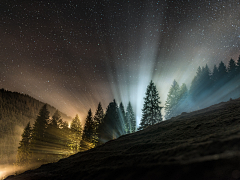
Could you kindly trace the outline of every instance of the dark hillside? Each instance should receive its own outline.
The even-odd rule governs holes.
[[[197,111],[190,113],[184,113],[176,117],[152,126],[144,130],[131,134],[123,136],[115,140],[107,142],[103,145],[85,152],[79,153],[55,163],[44,165],[35,170],[28,171],[17,176],[8,177],[7,180],[18,180],[22,179],[26,180],[55,179],[159,179],[184,180],[188,179],[195,180],[226,180],[240,179],[240,99],[222,103]]]
[[[40,108],[45,104],[27,95],[22,94],[1,89],[0,92],[0,165],[5,164],[11,164],[15,162],[15,158],[17,150],[18,144],[20,140],[23,128],[24,128],[30,120],[31,124],[35,121],[36,117],[39,112]],[[47,106],[51,116],[57,109],[49,105]],[[68,117],[65,113],[61,113],[62,118],[67,121],[71,121],[71,117]]]

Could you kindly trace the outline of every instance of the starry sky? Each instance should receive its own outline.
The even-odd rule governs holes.
[[[125,106],[131,101],[139,123],[146,87],[152,79],[155,83],[159,92],[163,107],[169,88],[175,78],[179,84],[184,83],[189,87],[198,67],[208,64],[211,70],[214,64],[218,64],[222,60],[226,65],[231,58],[236,61],[240,53],[240,2],[236,0],[209,0],[176,0],[172,1],[164,0],[66,0],[20,0],[0,0],[0,88],[23,93],[50,104],[69,115],[74,117],[77,112],[80,116],[81,120],[85,120],[89,107],[95,112],[98,102],[102,103],[104,109],[115,98],[118,103],[122,101]]]

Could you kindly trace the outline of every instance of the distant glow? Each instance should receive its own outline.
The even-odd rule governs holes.
[[[0,170],[0,179],[4,179],[7,174],[7,172],[5,171]]]
[[[13,165],[1,164],[0,167],[0,180],[1,180],[7,177],[7,176],[14,175],[17,171],[20,172],[20,171],[22,172],[27,169]]]

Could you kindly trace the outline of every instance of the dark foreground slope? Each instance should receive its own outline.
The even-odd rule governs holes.
[[[142,179],[161,179],[184,180],[188,179],[195,180],[201,180],[205,179],[218,180],[225,179],[232,180],[240,178],[240,98],[229,102],[217,104],[208,108],[190,113],[186,113],[133,134],[123,136],[113,141],[108,142],[100,147],[63,159],[56,163],[44,165],[37,169],[15,176],[8,177],[7,180],[38,180],[42,179],[46,180],[55,179]]]

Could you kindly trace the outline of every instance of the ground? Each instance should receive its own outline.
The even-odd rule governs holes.
[[[190,179],[193,180],[231,180],[240,179],[240,99],[225,102],[197,111],[189,113],[183,113],[178,116],[149,127],[144,130],[131,134],[125,135],[115,140],[110,141],[103,145],[85,152],[79,153],[54,163],[43,165],[39,169],[32,170],[16,176],[10,176],[6,180],[38,180],[42,179],[46,180],[59,179],[114,179],[145,179],[184,180]]]

